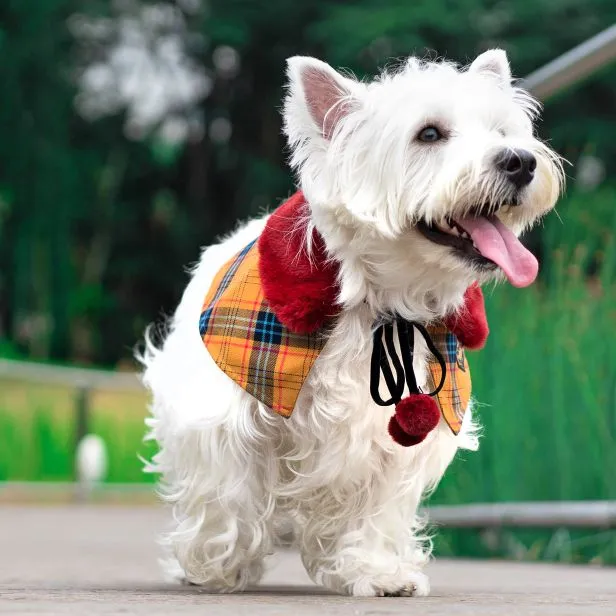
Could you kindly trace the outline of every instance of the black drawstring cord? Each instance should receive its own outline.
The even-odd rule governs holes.
[[[444,385],[446,373],[446,366],[444,358],[434,344],[427,330],[419,323],[397,318],[396,322],[402,362],[397,354],[394,343],[393,330],[393,322],[385,323],[378,327],[373,336],[373,348],[371,362],[370,389],[371,395],[375,403],[381,406],[388,406],[398,403],[402,398],[406,381],[410,394],[422,393],[417,384],[413,368],[414,336],[414,329],[417,329],[424,339],[429,350],[438,362],[441,369],[441,379],[435,390],[427,395],[433,396],[439,393]],[[382,399],[379,390],[381,371],[392,398],[386,401]],[[395,373],[395,379],[387,357],[387,352],[391,359]],[[383,333],[385,338],[385,347],[383,343]]]
[[[393,323],[388,323],[380,326],[374,334],[374,339],[371,363],[371,368],[370,389],[372,397],[376,404],[383,406],[389,406],[396,403],[401,399],[404,388],[405,380],[405,374],[404,369],[396,353],[393,337]],[[379,392],[380,376],[382,370],[388,390],[392,397],[386,401],[382,399]],[[382,340],[383,332],[385,335],[385,340],[389,354],[392,360],[396,374],[395,380],[385,352]]]

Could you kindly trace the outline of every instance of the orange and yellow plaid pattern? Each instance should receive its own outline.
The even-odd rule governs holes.
[[[316,359],[327,341],[323,331],[310,334],[296,334],[285,328],[269,307],[263,294],[258,265],[259,254],[256,239],[225,264],[214,279],[203,305],[199,326],[201,336],[206,347],[218,366],[241,387],[272,410],[287,418],[292,414],[301,389]],[[470,370],[466,362],[463,350],[454,335],[441,325],[427,327],[431,338],[446,362],[446,375],[443,387],[436,398],[444,418],[454,433],[458,435],[471,393]],[[441,367],[434,359],[429,365],[427,390],[433,391],[441,378]]]
[[[241,387],[265,405],[284,417],[291,415],[303,384],[326,341],[325,336],[320,332],[305,335],[293,333],[282,325],[268,305],[263,295],[258,266],[258,243],[254,241],[224,265],[215,278],[205,299],[200,320],[200,333],[204,343],[217,365]]]
[[[444,325],[434,325],[427,328],[431,339],[445,360],[446,370],[445,380],[442,389],[435,397],[445,420],[454,434],[459,434],[464,416],[470,400],[472,387],[470,369],[466,360],[464,351],[454,334],[448,331]],[[431,361],[429,365],[427,391],[433,391],[441,378],[441,369],[438,361]]]

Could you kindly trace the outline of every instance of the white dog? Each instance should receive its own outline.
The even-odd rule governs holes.
[[[184,580],[217,591],[237,591],[261,579],[264,558],[272,553],[280,530],[292,523],[304,565],[312,578],[329,589],[358,596],[427,595],[430,585],[422,569],[430,554],[431,541],[417,512],[422,496],[435,487],[458,449],[478,446],[469,408],[457,436],[443,420],[413,447],[401,447],[387,434],[391,413],[375,402],[369,386],[375,324],[386,315],[425,325],[457,313],[469,286],[507,277],[516,287],[531,284],[537,273],[537,262],[516,238],[556,204],[564,177],[559,158],[532,134],[538,105],[527,93],[513,86],[505,52],[496,49],[482,54],[464,71],[447,62],[427,63],[411,57],[403,66],[366,84],[342,75],[318,60],[302,57],[290,58],[284,124],[305,206],[302,215],[289,222],[289,233],[300,232],[309,263],[319,249],[328,257],[322,267],[335,269],[335,318],[328,320],[326,341],[301,387],[291,418],[280,416],[222,371],[206,348],[198,330],[205,297],[224,264],[264,232],[269,217],[249,222],[220,243],[205,249],[172,321],[162,348],[147,344],[144,381],[154,394],[149,434],[161,447],[148,469],[162,474],[162,494],[173,505],[174,527],[166,537],[175,566]],[[428,350],[423,340],[416,339],[411,362],[420,391],[428,386]],[[286,288],[292,321],[303,308],[292,287]],[[297,254],[276,265],[291,272]],[[278,237],[281,250],[292,241],[283,233]]]

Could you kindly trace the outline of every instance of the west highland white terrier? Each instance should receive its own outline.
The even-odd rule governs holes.
[[[430,585],[422,569],[430,555],[431,542],[418,508],[422,497],[436,486],[458,448],[477,449],[476,428],[471,418],[470,377],[462,347],[479,348],[488,334],[480,285],[506,277],[513,286],[526,287],[537,277],[538,261],[516,238],[554,206],[564,182],[560,158],[532,134],[539,107],[529,94],[513,85],[505,52],[493,49],[480,55],[468,68],[413,58],[370,82],[360,82],[311,57],[295,57],[288,60],[288,91],[282,115],[300,190],[270,215],[247,223],[223,241],[204,250],[160,348],[147,341],[144,380],[154,396],[148,426],[160,449],[148,469],[162,475],[161,494],[173,507],[173,529],[165,536],[171,563],[182,579],[214,591],[239,591],[261,579],[265,557],[273,552],[281,531],[291,525],[305,568],[314,581],[334,591],[358,596],[427,595]]]

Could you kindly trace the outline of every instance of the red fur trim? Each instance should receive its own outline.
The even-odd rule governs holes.
[[[396,404],[395,411],[395,416],[401,428],[409,435],[419,435],[428,433],[436,427],[439,423],[441,414],[438,406],[433,398],[425,394],[411,394]]]
[[[403,430],[397,420],[395,415],[391,417],[388,427],[388,431],[394,442],[404,447],[408,447],[416,445],[423,441],[426,437],[428,433],[425,433],[421,435],[409,435]]]
[[[481,349],[485,345],[489,332],[486,314],[483,294],[481,289],[476,282],[466,290],[464,298],[465,302],[461,310],[457,313],[445,319],[445,325],[458,339],[463,346],[473,350]]]
[[[302,192],[298,191],[271,215],[259,239],[260,260],[259,265],[261,279],[265,296],[275,314],[285,327],[297,333],[308,333],[316,331],[339,312],[340,308],[336,303],[339,290],[337,282],[338,264],[327,259],[323,240],[315,230],[312,241],[312,255],[308,255],[306,244],[306,225],[304,219],[308,214],[308,207]],[[462,345],[470,349],[478,349],[484,347],[489,331],[481,288],[475,283],[466,290],[464,307],[456,314],[445,319],[445,325],[460,341]]]
[[[298,191],[271,215],[259,239],[259,269],[265,297],[279,320],[288,329],[297,333],[308,333],[316,331],[340,311],[336,303],[338,293],[337,276],[338,268],[336,263],[327,259],[324,243],[320,235],[315,230],[312,241],[312,254],[308,255],[306,243],[306,219],[309,213],[302,191]]]

